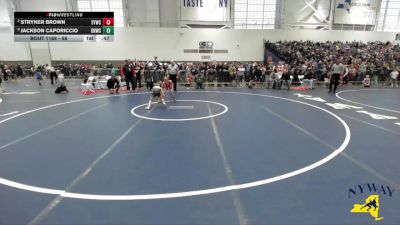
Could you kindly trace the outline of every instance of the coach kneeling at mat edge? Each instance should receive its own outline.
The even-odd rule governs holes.
[[[196,89],[204,89],[204,82],[206,81],[205,77],[201,74],[197,74],[195,77],[194,81],[195,80],[196,87],[195,85]]]
[[[120,83],[118,79],[117,79],[115,75],[111,75],[113,76],[111,78],[107,80],[107,86],[110,92],[110,94],[113,94],[114,92],[118,94],[119,93]]]
[[[58,74],[57,82],[58,86],[56,90],[55,91],[56,94],[60,94],[58,93],[64,92],[69,93],[68,89],[66,88],[65,77],[64,79],[64,74],[60,74],[62,73]]]

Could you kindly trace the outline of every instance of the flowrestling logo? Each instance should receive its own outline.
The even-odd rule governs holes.
[[[345,9],[349,14],[350,12],[350,10],[351,0],[343,0],[345,1],[341,1],[337,4],[336,8],[339,9]]]
[[[339,0],[341,1],[337,1],[336,9],[343,9],[347,11],[349,13],[351,13],[353,9],[356,10],[376,10],[375,1],[369,0]]]

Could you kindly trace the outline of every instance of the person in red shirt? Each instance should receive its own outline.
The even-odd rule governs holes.
[[[163,96],[164,94],[163,98],[164,100],[166,92],[169,90],[172,96],[174,101],[176,101],[176,99],[173,87],[174,87],[172,80],[169,79],[169,76],[167,76],[163,79],[165,80],[162,83],[162,84]]]

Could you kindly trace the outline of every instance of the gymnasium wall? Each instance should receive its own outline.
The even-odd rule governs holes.
[[[13,36],[10,31],[9,28],[1,28],[0,31],[0,61],[29,61],[31,60],[31,56],[28,43],[14,43],[13,38]]]
[[[225,61],[259,61],[263,60],[263,39],[273,42],[281,40],[295,40],[334,41],[336,40],[347,41],[359,40],[364,41],[392,41],[396,38],[394,33],[352,31],[321,31],[299,30],[235,30],[213,29],[190,29],[168,28],[136,28],[120,29],[116,28],[115,33],[115,41],[112,43],[50,43],[51,61],[68,61],[72,60],[93,61],[100,61],[104,60],[119,61],[128,58],[142,60],[149,60],[156,56],[161,60],[194,61],[204,61],[201,56],[210,56],[210,60]],[[25,60],[30,57],[29,49],[25,43],[14,43],[10,31],[0,31],[0,60],[8,61],[13,60]],[[199,41],[212,41],[214,44],[214,49],[223,50],[228,50],[227,54],[223,53],[213,54],[183,53],[183,49],[198,49],[198,45]]]

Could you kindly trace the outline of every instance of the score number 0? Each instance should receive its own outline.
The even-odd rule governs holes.
[[[103,32],[101,33],[108,35],[113,35],[114,33],[114,19],[112,18],[103,18],[103,30],[102,28]]]
[[[114,26],[114,19],[112,18],[103,18],[103,26]]]

